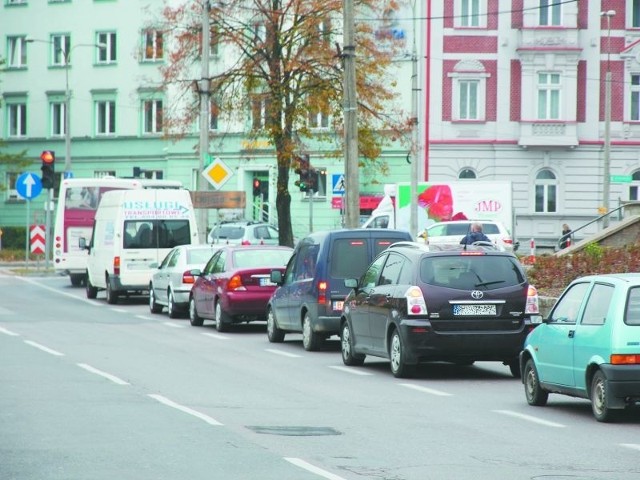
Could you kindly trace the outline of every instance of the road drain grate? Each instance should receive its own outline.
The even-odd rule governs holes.
[[[250,429],[257,433],[262,434],[288,436],[317,436],[338,435],[342,433],[330,427],[291,426],[246,426]]]

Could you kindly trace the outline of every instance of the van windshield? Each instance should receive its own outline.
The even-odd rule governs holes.
[[[191,237],[190,226],[188,220],[131,220],[125,221],[124,228],[123,248],[128,249],[143,249],[172,248],[179,245],[189,244]]]

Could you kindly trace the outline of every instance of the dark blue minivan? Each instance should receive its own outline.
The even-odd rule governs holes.
[[[270,279],[278,285],[268,304],[267,311],[267,332],[269,341],[273,343],[283,342],[286,332],[302,332],[304,348],[309,351],[317,350],[326,338],[339,334],[340,319],[345,299],[350,290],[344,284],[345,278],[359,278],[378,254],[394,243],[404,241],[413,241],[410,232],[390,229],[343,229],[312,233],[298,242],[284,273],[273,271]]]

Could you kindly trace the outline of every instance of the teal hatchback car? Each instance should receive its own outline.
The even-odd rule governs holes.
[[[615,274],[586,276],[574,280],[564,291],[546,319],[527,336],[523,350],[519,356],[526,399],[530,405],[545,406],[550,392],[590,399],[595,418],[602,423],[614,420],[619,412],[627,407],[640,405],[640,273]]]

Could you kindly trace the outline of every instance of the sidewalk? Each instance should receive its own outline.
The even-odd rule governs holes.
[[[0,261],[0,272],[7,275],[34,276],[54,276],[58,275],[50,264],[48,268],[45,268],[45,262],[29,261],[28,263],[25,261]]]

